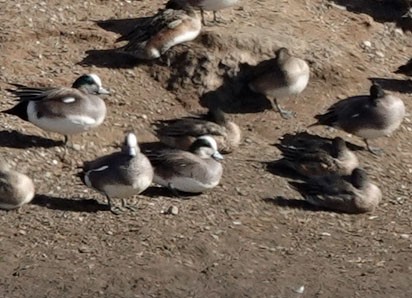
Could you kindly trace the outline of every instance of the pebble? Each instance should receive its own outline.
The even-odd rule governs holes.
[[[178,215],[178,213],[179,211],[177,206],[170,206],[168,210],[167,209],[167,214]]]
[[[88,246],[83,245],[85,246],[80,246],[78,249],[79,252],[82,253],[88,253],[92,252],[92,248],[91,248]]]
[[[385,56],[383,52],[379,51],[377,51],[376,54],[378,57],[384,58]]]
[[[363,41],[362,45],[367,48],[370,48],[372,45],[370,41]]]

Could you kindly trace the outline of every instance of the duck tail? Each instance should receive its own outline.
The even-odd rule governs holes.
[[[318,121],[308,126],[308,128],[321,125],[330,126],[335,126],[336,121],[337,123],[337,118],[338,118],[334,110],[330,110],[323,114],[319,114],[314,117],[314,118]]]
[[[21,102],[20,102],[16,105],[10,109],[1,111],[3,113],[16,116],[26,121],[30,120],[28,118],[27,109],[29,101],[23,101]]]

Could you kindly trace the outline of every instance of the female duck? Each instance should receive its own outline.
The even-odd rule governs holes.
[[[239,146],[241,139],[241,131],[238,125],[232,121],[228,120],[224,113],[218,108],[210,109],[204,119],[198,118],[189,118],[191,117],[175,120],[169,120],[161,121],[155,124],[156,128],[156,133],[160,141],[169,146],[172,147],[184,150],[188,150],[194,141],[199,137],[203,135],[211,135],[216,141],[218,150],[223,153],[230,153]]]
[[[127,35],[117,41],[129,40],[128,44],[117,51],[125,53],[140,59],[149,60],[158,58],[173,46],[193,40],[199,35],[202,26],[200,18],[196,12],[189,5],[182,8],[176,6],[169,9],[161,10],[154,16],[148,19],[144,24],[140,25]]]
[[[356,168],[349,177],[345,177],[337,175],[331,175],[311,178],[306,182],[302,183],[298,182],[288,182],[291,186],[301,193],[304,198],[310,203],[316,206],[341,212],[352,213],[363,213],[373,211],[377,206],[381,200],[382,194],[379,188],[370,181],[365,171],[361,169]]]
[[[318,121],[310,126],[325,125],[337,128],[357,136],[363,138],[368,150],[376,155],[379,149],[373,148],[369,146],[368,140],[390,135],[399,127],[402,122],[405,115],[405,106],[402,100],[394,95],[386,94],[379,84],[373,84],[370,89],[370,95],[356,96],[345,99],[334,104],[328,109],[326,113],[315,116]]]
[[[30,202],[33,198],[35,194],[35,188],[32,180],[27,176],[11,169],[9,165],[5,161],[0,159],[0,209],[4,209],[9,210],[18,208],[25,204]]]

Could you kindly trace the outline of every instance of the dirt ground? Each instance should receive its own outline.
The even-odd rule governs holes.
[[[14,117],[0,113],[0,154],[34,179],[38,194],[33,202],[16,211],[0,211],[0,293],[2,297],[412,297],[412,235],[411,230],[412,116],[408,113],[400,129],[391,137],[372,142],[384,148],[386,154],[376,157],[362,150],[356,151],[363,165],[385,196],[375,213],[363,215],[348,215],[312,209],[303,204],[298,194],[287,186],[287,180],[266,171],[264,162],[278,159],[279,151],[273,146],[284,134],[304,131],[313,121],[313,116],[338,99],[369,92],[370,78],[379,79],[384,88],[403,98],[409,112],[412,108],[412,81],[392,71],[412,57],[412,33],[398,29],[394,22],[404,12],[392,2],[305,0],[245,0],[238,6],[220,13],[227,23],[205,27],[197,41],[174,48],[164,59],[151,63],[138,64],[113,53],[116,39],[135,25],[141,17],[150,16],[162,6],[162,1],[93,0],[89,1],[0,1],[0,110],[8,109],[13,103],[5,90],[11,82],[29,85],[68,86],[82,73],[96,72],[112,94],[107,100],[108,114],[104,124],[97,129],[72,138],[73,144],[66,157],[60,143],[62,136],[45,132]],[[154,142],[150,124],[157,119],[167,119],[205,110],[202,106],[213,100],[221,100],[230,118],[239,123],[244,133],[244,139],[238,151],[225,157],[222,183],[211,192],[184,200],[171,197],[155,188],[134,199],[140,210],[116,216],[109,212],[102,196],[82,185],[76,174],[82,162],[115,150],[128,129],[135,131],[141,143]],[[238,84],[221,79],[225,73],[233,78],[238,72],[239,63],[255,63],[270,56],[278,46],[287,46],[297,55],[309,61],[312,74],[308,88],[297,98],[283,104],[298,113],[296,119],[284,120],[259,100],[244,95]],[[308,132],[328,137],[339,135],[349,142],[363,146],[362,141],[345,133],[318,127]],[[171,205],[178,207],[178,215],[164,214]]]

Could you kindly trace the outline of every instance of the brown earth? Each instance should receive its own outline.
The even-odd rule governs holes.
[[[411,194],[412,164],[411,117],[410,113],[394,136],[373,142],[385,149],[385,155],[377,157],[363,151],[357,151],[363,166],[380,186],[384,195],[383,201],[374,213],[354,216],[310,209],[301,204],[299,195],[287,186],[287,180],[267,172],[262,161],[276,160],[280,154],[272,144],[285,134],[306,130],[316,114],[338,99],[367,92],[370,85],[368,78],[379,78],[383,86],[401,97],[410,111],[412,82],[392,72],[412,56],[412,34],[395,28],[395,22],[403,13],[393,2],[304,0],[244,0],[240,6],[220,12],[227,24],[205,27],[202,35],[194,42],[175,48],[159,61],[138,65],[112,52],[116,38],[134,26],[140,17],[152,15],[161,5],[160,1],[28,1],[0,1],[0,110],[10,108],[12,101],[5,91],[9,82],[37,85],[70,85],[79,74],[95,71],[114,94],[107,99],[108,115],[104,124],[96,130],[72,138],[73,146],[66,156],[59,142],[63,137],[43,132],[32,125],[0,113],[0,153],[35,180],[38,195],[33,202],[17,211],[0,211],[0,295],[7,297],[412,297],[412,271]],[[81,162],[114,150],[127,130],[134,129],[142,143],[155,141],[149,125],[155,120],[178,117],[203,110],[212,100],[220,100],[231,117],[240,124],[244,132],[244,140],[239,149],[224,160],[224,176],[220,185],[211,192],[186,200],[171,198],[155,189],[135,198],[139,205],[139,211],[116,216],[107,211],[104,198],[81,184],[75,175]],[[238,63],[255,63],[270,56],[278,46],[287,46],[297,55],[309,60],[312,71],[311,83],[301,96],[284,104],[286,108],[297,111],[297,118],[287,121],[271,110],[264,110],[268,103],[244,93],[237,79],[242,70]],[[309,131],[327,137],[340,135],[354,144],[363,145],[356,137],[319,127]],[[171,205],[179,208],[178,215],[163,214]]]

